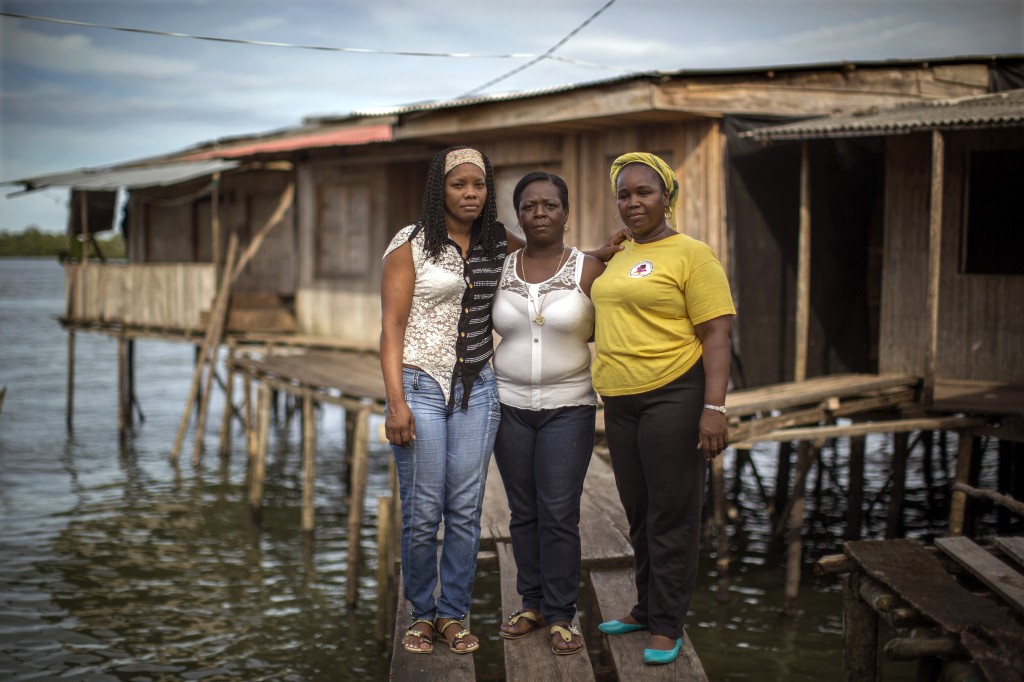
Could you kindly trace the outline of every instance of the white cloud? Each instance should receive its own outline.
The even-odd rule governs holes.
[[[164,77],[189,75],[196,71],[198,65],[192,60],[174,57],[158,57],[99,46],[89,37],[80,33],[69,33],[65,35],[53,35],[16,27],[4,32],[3,58],[5,62],[17,63],[53,73],[71,75]]]

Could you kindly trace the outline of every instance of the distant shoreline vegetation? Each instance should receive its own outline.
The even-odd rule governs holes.
[[[72,257],[76,260],[81,256],[81,242],[76,239],[74,245],[69,245],[68,235],[43,232],[37,226],[31,226],[20,232],[0,231],[0,257],[50,256],[57,257]],[[103,256],[112,259],[122,259],[126,256],[122,234],[116,233],[106,237],[97,237],[96,241]],[[98,257],[95,247],[90,247],[89,253],[90,257]]]

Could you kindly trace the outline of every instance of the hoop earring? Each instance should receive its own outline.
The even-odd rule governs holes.
[[[566,221],[563,225],[563,230],[564,232],[568,232],[569,231],[568,222]]]

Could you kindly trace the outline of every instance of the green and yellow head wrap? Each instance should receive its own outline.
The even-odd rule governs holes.
[[[640,152],[632,152],[621,155],[612,163],[610,171],[611,184],[613,193],[617,192],[617,179],[623,168],[629,164],[640,163],[652,168],[662,180],[669,193],[669,203],[666,212],[671,213],[679,194],[679,184],[671,167],[659,157],[653,154]]]

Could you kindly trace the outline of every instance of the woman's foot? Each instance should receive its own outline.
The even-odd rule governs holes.
[[[577,628],[566,621],[560,621],[552,624],[549,630],[549,634],[551,638],[551,646],[552,652],[556,655],[568,655],[575,654],[582,650],[583,646],[583,640],[580,632]]]
[[[665,651],[673,649],[676,645],[677,640],[661,635],[652,635],[647,648],[653,650],[665,650]]]
[[[655,635],[651,637],[649,648],[646,648],[643,653],[643,662],[648,665],[664,665],[674,662],[678,656],[681,649],[682,642],[682,638],[674,640],[667,637]],[[666,642],[671,645],[666,647]]]
[[[628,615],[622,618],[603,622],[597,628],[602,632],[613,635],[625,634],[641,630],[647,629],[648,625],[639,623],[632,615]]]
[[[533,609],[525,609],[521,611],[516,611],[511,614],[505,623],[501,624],[499,628],[499,633],[503,638],[510,639],[515,639],[524,636],[537,627],[545,624],[543,616],[537,611]]]
[[[417,654],[428,654],[432,652],[433,648],[433,641],[435,634],[434,629],[430,621],[424,620],[415,620],[403,636],[402,645],[405,650]]]
[[[448,645],[450,651],[457,654],[467,654],[479,649],[479,639],[470,633],[459,620],[452,618],[439,618],[434,621],[434,630]]]

